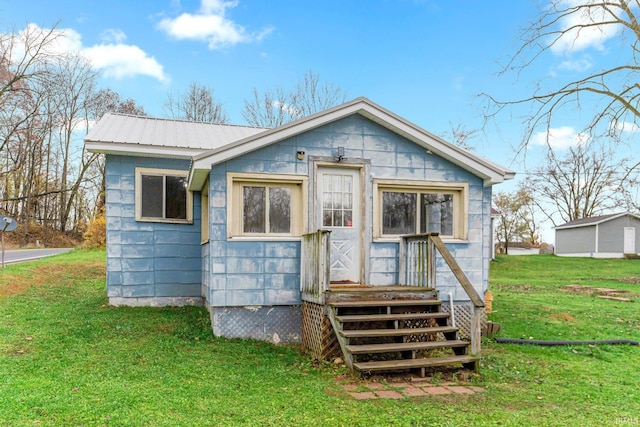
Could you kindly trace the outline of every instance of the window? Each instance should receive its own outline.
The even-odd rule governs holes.
[[[141,221],[170,222],[183,222],[188,223],[192,222],[191,208],[191,194],[187,189],[187,171],[136,168],[136,220]]]
[[[324,174],[322,177],[322,222],[324,227],[353,227],[353,177],[349,175],[331,174]]]
[[[467,183],[438,183],[407,181],[374,180],[376,203],[376,212],[374,213],[376,221],[375,231],[376,237],[396,237],[402,235],[435,232],[446,238],[466,239],[466,203]]]
[[[302,202],[306,197],[306,177],[278,175],[244,174],[237,173],[228,175],[228,184],[231,189],[228,204],[228,233],[230,237],[245,236],[296,237],[302,234],[306,220],[306,205]]]

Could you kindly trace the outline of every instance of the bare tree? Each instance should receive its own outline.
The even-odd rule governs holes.
[[[98,121],[105,113],[109,112],[141,116],[146,116],[144,108],[136,103],[133,99],[129,98],[123,100],[120,95],[109,88],[99,90],[92,98],[87,113],[90,121]],[[104,156],[99,155],[87,172],[85,181],[89,184],[93,186],[93,190],[89,194],[95,194],[95,202],[93,208],[93,215],[99,212],[104,206],[106,201],[105,160]]]
[[[94,212],[94,205],[100,202],[98,195],[103,184],[103,165],[101,156],[85,152],[82,140],[92,122],[109,110],[144,115],[144,110],[129,99],[122,101],[118,94],[108,90],[96,91],[97,72],[86,59],[78,53],[68,54],[56,53],[54,42],[64,34],[54,29],[42,30],[35,26],[27,26],[25,30],[0,35],[0,211],[20,219],[22,226],[14,235],[24,244],[31,224],[43,225],[46,239],[49,229],[68,230],[79,235],[88,219]]]
[[[224,124],[229,122],[228,116],[224,109],[223,104],[215,98],[213,89],[193,82],[191,82],[186,92],[174,95],[169,93],[164,106],[166,114],[175,119],[182,119],[192,121]]]
[[[449,121],[450,131],[444,135],[446,139],[450,139],[452,143],[464,149],[469,151],[473,151],[474,147],[470,144],[469,140],[480,130],[476,129],[467,129],[463,124],[459,123],[456,125]]]
[[[276,127],[327,109],[344,102],[347,94],[338,86],[332,83],[321,83],[319,75],[309,70],[291,91],[287,91],[280,86],[273,90],[268,90],[261,94],[254,87],[253,94],[253,99],[249,101],[245,99],[245,107],[242,114],[249,125],[261,127]]]
[[[54,56],[49,48],[60,36],[55,24],[51,29],[44,30],[30,24],[21,32],[12,31],[7,33],[0,33],[0,73],[2,77],[0,84],[0,101],[9,92],[21,91],[25,90],[24,82],[36,80],[46,76],[46,70],[41,66]]]
[[[89,110],[90,119],[96,121],[100,119],[104,114],[108,112],[142,116],[146,116],[146,114],[143,107],[137,104],[134,99],[128,98],[123,100],[119,94],[108,88],[100,90],[93,96]]]
[[[539,238],[537,230],[537,224],[532,213],[532,199],[525,189],[519,189],[518,191],[512,192],[498,192],[493,195],[493,204],[499,213],[496,229],[498,241],[503,243],[507,255],[510,243],[521,242],[538,243]]]
[[[294,118],[305,117],[327,109],[346,101],[346,93],[338,86],[330,82],[320,84],[320,76],[309,70],[298,83],[295,90],[292,94],[291,101],[292,111],[298,116]]]
[[[248,102],[245,98],[245,107],[242,114],[248,124],[252,126],[267,128],[272,128],[277,127],[294,120],[285,105],[285,103],[289,96],[284,91],[282,87],[278,87],[273,91],[266,91],[262,94],[258,93],[257,89],[253,88],[253,100]]]
[[[561,219],[565,222],[597,215],[608,209],[614,208],[620,205],[620,197],[625,187],[637,185],[637,165],[629,165],[629,159],[616,159],[611,151],[584,144],[569,149],[564,157],[559,157],[549,149],[544,165],[534,168],[525,185],[527,190],[532,196],[540,210],[556,225],[555,211],[559,213]]]
[[[640,68],[638,51],[640,47],[639,4],[637,0],[553,0],[540,10],[539,17],[522,33],[520,46],[502,70],[501,75],[512,73],[518,74],[540,60],[547,53],[566,53],[585,48],[585,40],[615,38],[617,45],[621,47],[618,55],[609,55],[604,68],[583,67],[570,74],[571,78],[562,81],[561,76],[555,76],[552,88],[548,89],[548,81],[540,81],[531,96],[516,100],[498,100],[490,95],[484,94],[489,101],[488,117],[492,117],[503,109],[520,105],[528,106],[532,109],[526,116],[525,122],[526,126],[520,149],[526,148],[534,133],[541,128],[550,129],[553,117],[571,107],[580,108],[588,103],[594,106],[585,130],[592,135],[604,133],[616,134],[623,129],[629,130],[640,118],[639,102],[640,98],[639,72]]]

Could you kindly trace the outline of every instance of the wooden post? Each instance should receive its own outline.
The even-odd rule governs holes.
[[[407,274],[407,237],[401,237],[399,244],[399,272],[398,283],[402,285],[408,285]]]
[[[432,239],[427,239],[427,259],[428,281],[427,286],[435,290],[436,284],[436,249],[434,243]]]
[[[483,307],[479,307],[474,304],[471,325],[471,351],[472,355],[479,357],[481,354],[481,345],[482,315]]]

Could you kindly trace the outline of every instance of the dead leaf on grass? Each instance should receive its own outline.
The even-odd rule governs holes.
[[[640,284],[640,277],[636,277],[632,276],[627,278],[622,278],[616,279],[617,281],[625,283]]]
[[[567,313],[561,313],[557,314],[551,314],[550,317],[556,319],[563,320],[569,322],[574,321],[575,319],[573,316]]]
[[[71,284],[77,280],[90,279],[100,276],[105,276],[105,268],[103,262],[59,264],[39,266],[37,270],[28,275],[6,274],[2,277],[4,284],[0,284],[0,297],[18,295],[23,293],[29,288],[33,286],[41,287],[44,286],[62,286]]]

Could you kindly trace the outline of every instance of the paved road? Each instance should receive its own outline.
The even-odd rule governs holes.
[[[56,249],[53,248],[49,249],[35,249],[13,250],[5,250],[5,264],[21,262],[42,258],[49,256],[60,254],[72,250],[72,248],[64,248]]]

